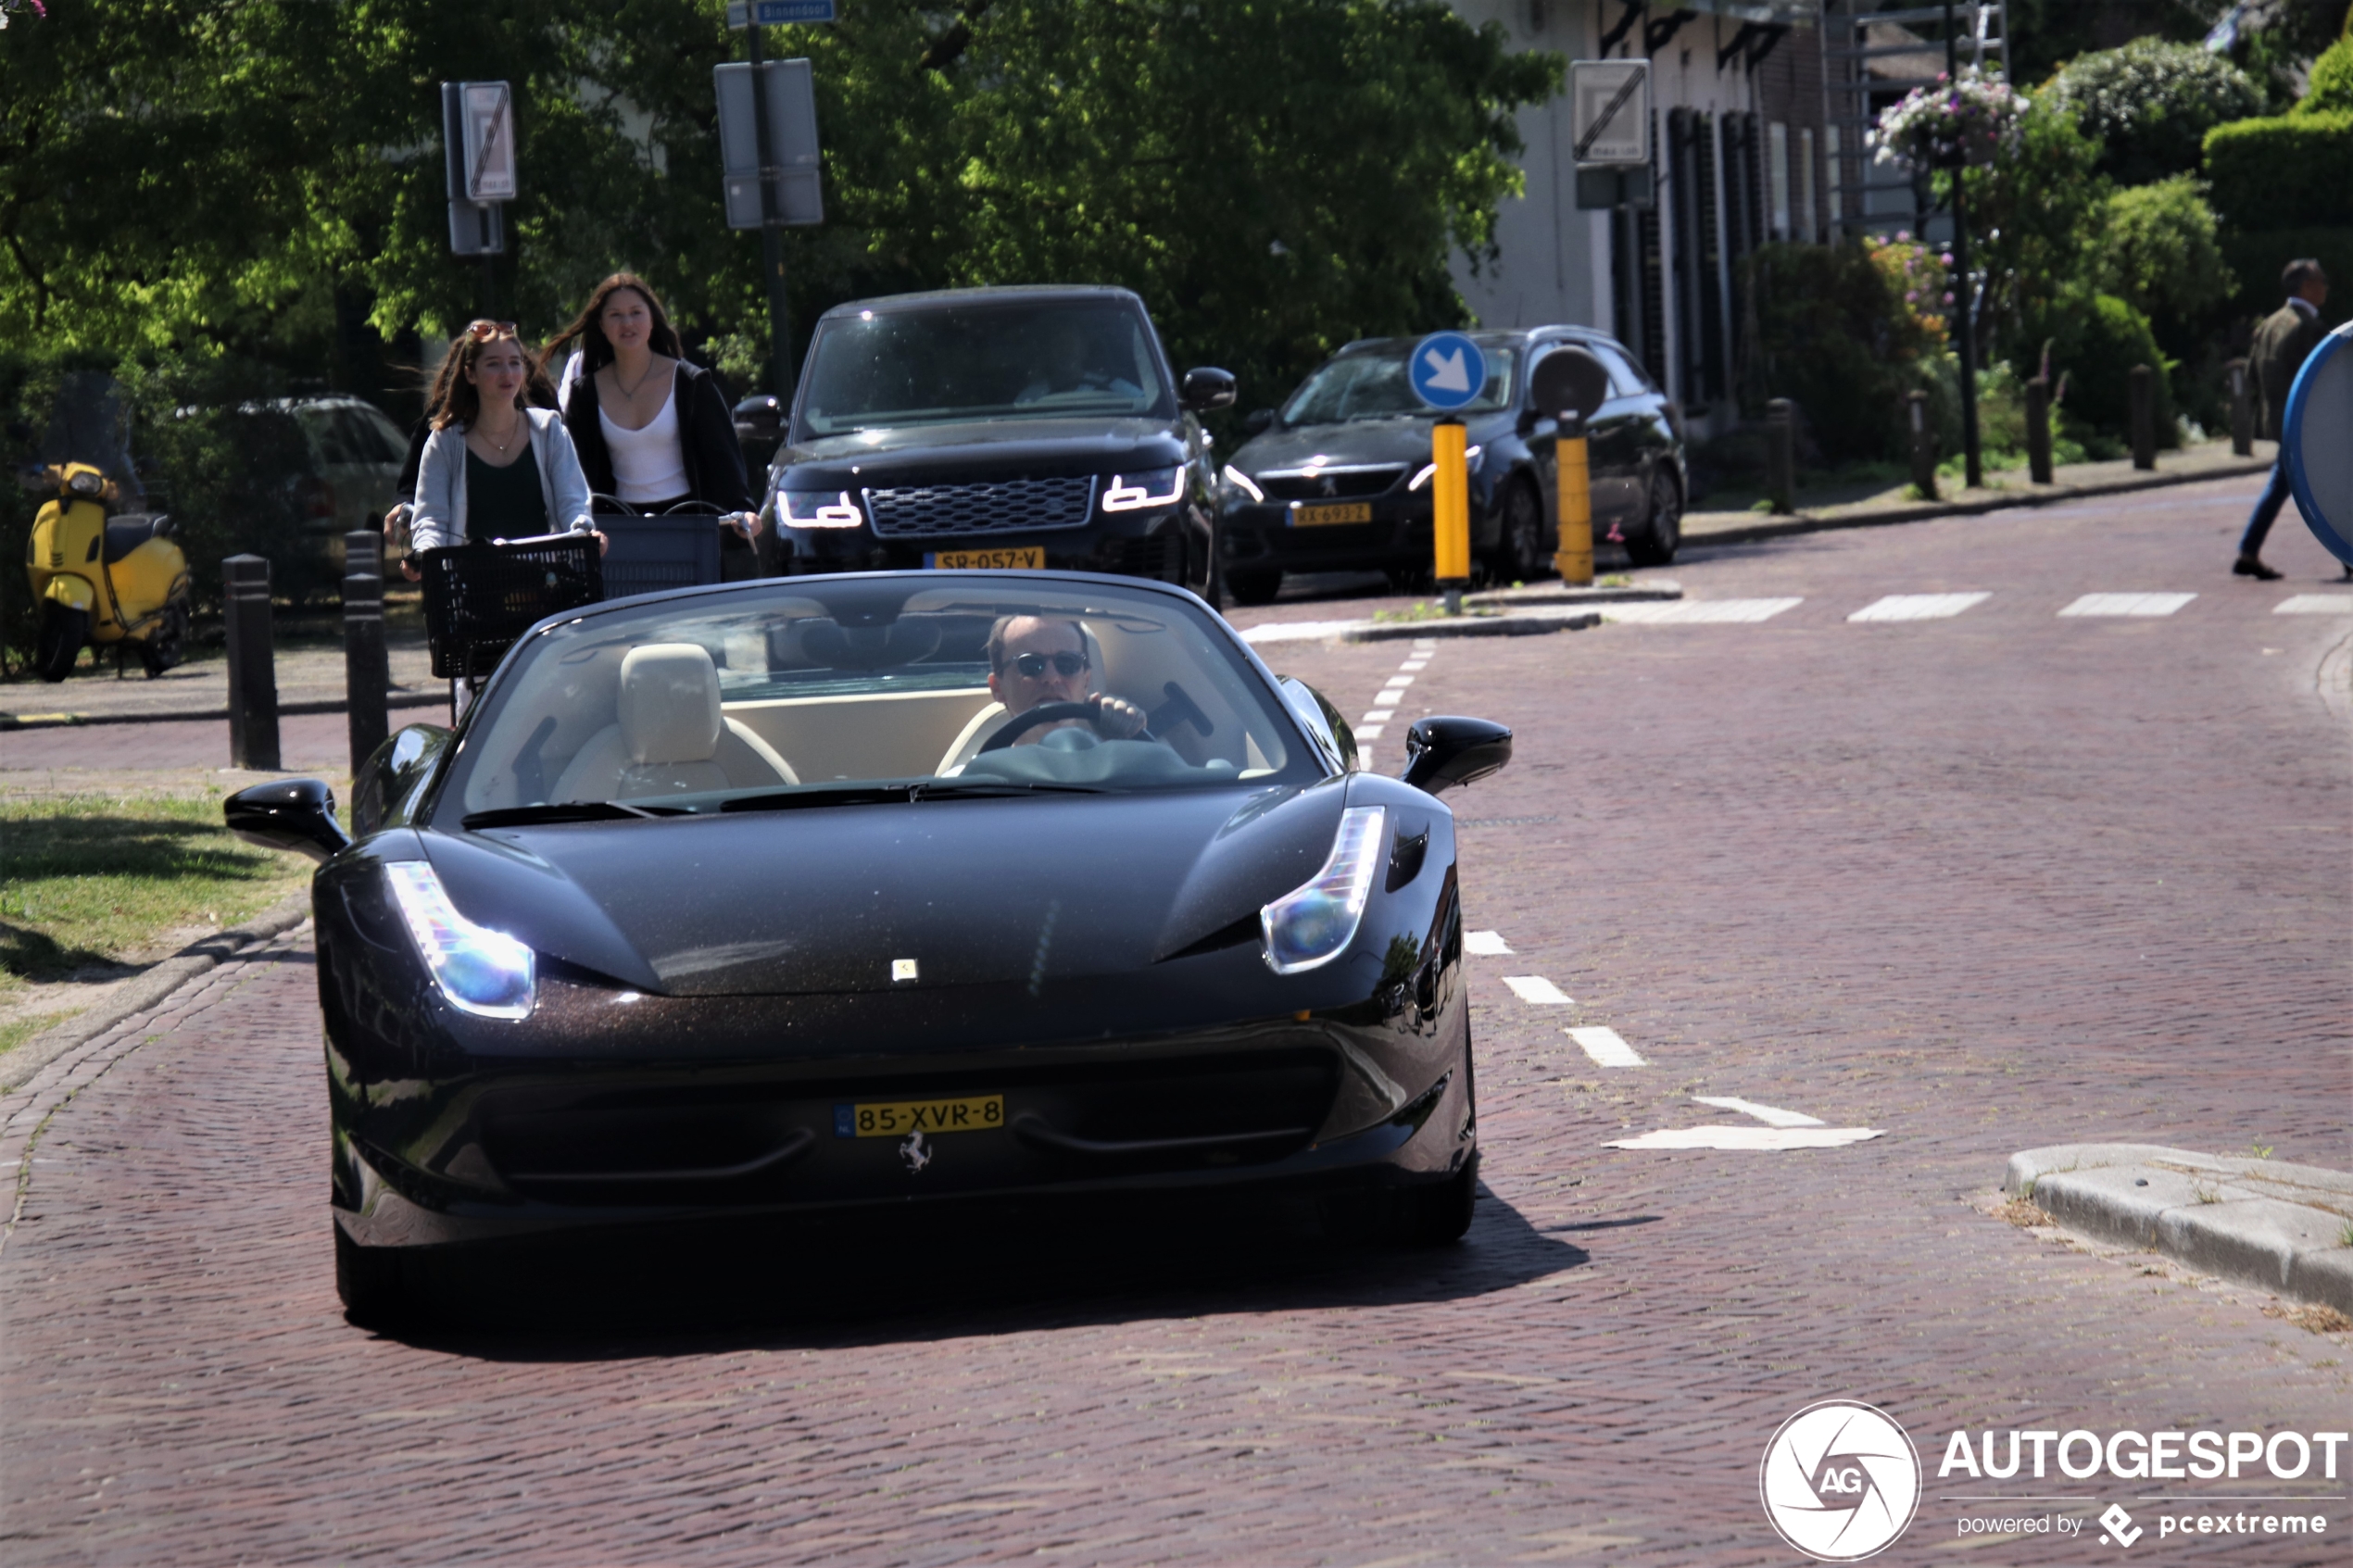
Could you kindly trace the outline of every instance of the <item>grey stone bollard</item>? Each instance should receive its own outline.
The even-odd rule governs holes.
[[[2231,428],[2233,451],[2236,457],[2252,457],[2255,433],[2254,413],[2249,376],[2249,361],[2244,358],[2228,360],[2227,370],[2231,399]]]
[[[2050,383],[2046,377],[2036,376],[2026,383],[2026,434],[2031,481],[2038,485],[2054,483],[2050,397]]]
[[[380,562],[381,538],[371,532],[356,531],[346,536],[346,570],[343,588],[348,742],[354,778],[388,734],[387,696],[389,673],[383,612],[383,589]]]
[[[231,767],[272,771],[281,768],[278,703],[274,676],[270,562],[255,555],[237,555],[223,560]]]
[[[1936,441],[1928,416],[1928,394],[1913,390],[1906,397],[1912,483],[1921,499],[1937,499]]]
[[[1794,447],[1794,408],[1790,400],[1777,397],[1768,403],[1767,438],[1768,444],[1768,487],[1774,513],[1786,514],[1794,512],[1795,467]]]
[[[2154,371],[2145,364],[2131,368],[2130,378],[2131,432],[2133,467],[2141,470],[2153,470],[2156,466],[2156,432]]]

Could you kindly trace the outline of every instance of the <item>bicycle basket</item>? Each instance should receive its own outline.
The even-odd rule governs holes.
[[[610,545],[601,565],[608,599],[720,582],[722,543],[715,515],[622,516],[599,514],[597,524],[608,536]]]
[[[518,637],[543,618],[600,601],[603,592],[598,541],[587,534],[560,534],[520,540],[470,544],[428,550],[414,558],[421,571],[433,673],[435,678],[475,680],[488,674]]]

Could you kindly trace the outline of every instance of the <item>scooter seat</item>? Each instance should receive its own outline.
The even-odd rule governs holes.
[[[105,526],[103,558],[105,563],[111,564],[124,558],[151,538],[167,536],[171,530],[169,516],[158,514],[154,516],[130,515],[109,520]]]

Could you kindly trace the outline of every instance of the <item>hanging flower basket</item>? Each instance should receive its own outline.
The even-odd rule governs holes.
[[[1917,89],[1881,113],[1870,140],[1878,162],[1943,169],[1988,164],[2019,147],[2028,100],[2000,78],[1972,68],[1965,69],[1957,82],[1940,74],[1936,85]]]

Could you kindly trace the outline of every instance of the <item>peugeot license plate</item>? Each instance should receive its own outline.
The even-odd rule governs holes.
[[[1317,504],[1295,503],[1291,509],[1290,524],[1297,527],[1366,523],[1372,521],[1372,508],[1368,502]]]

